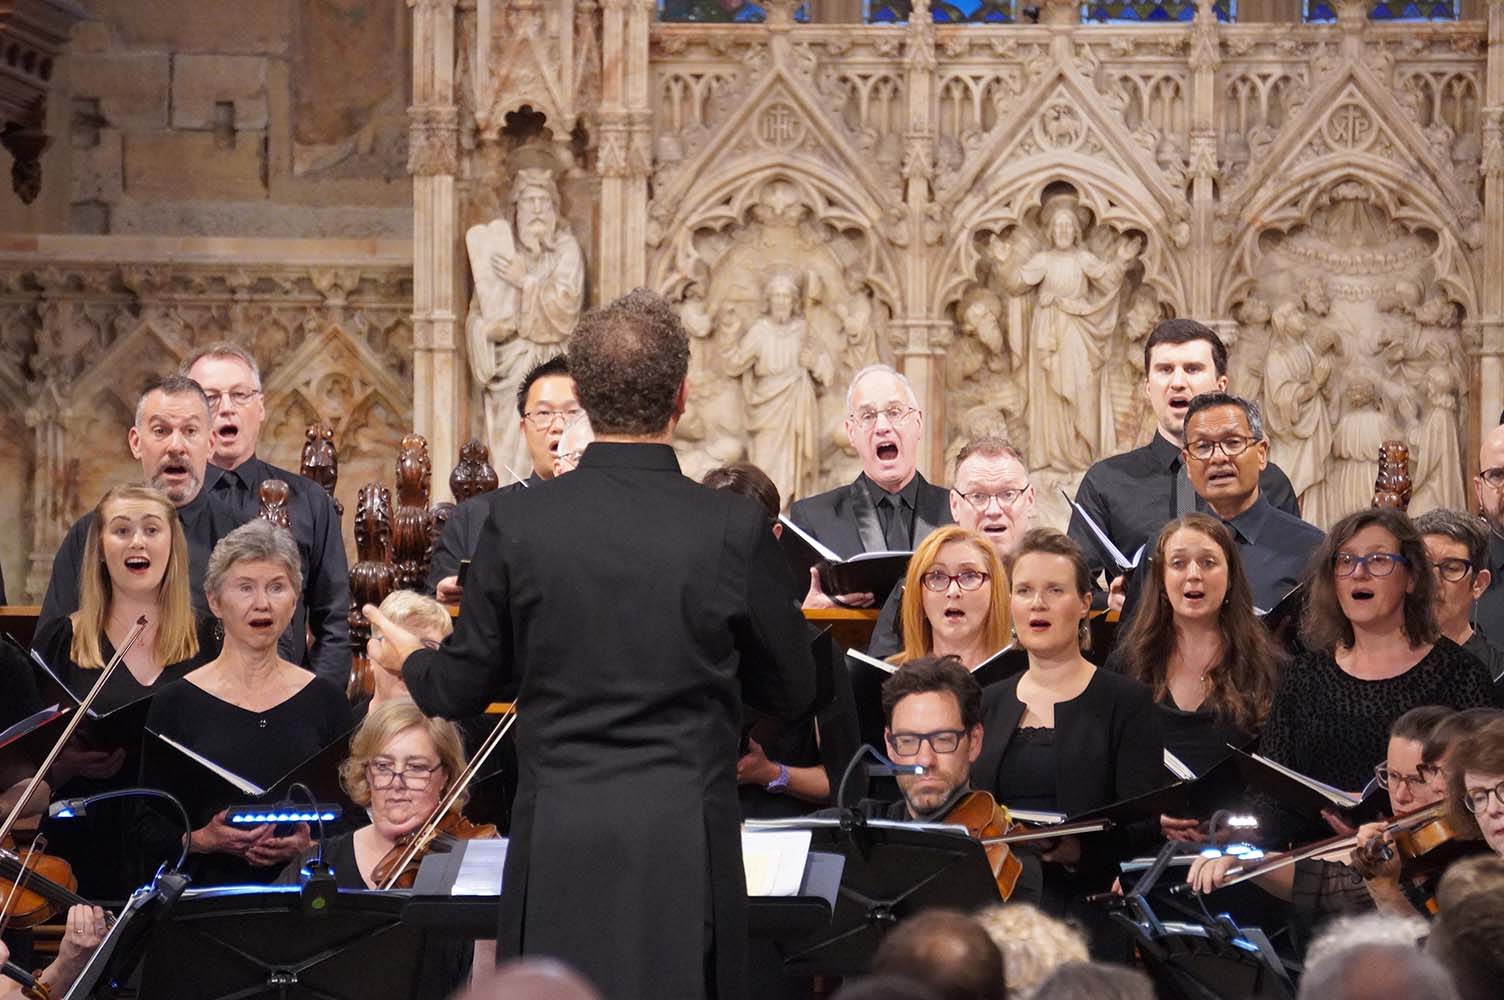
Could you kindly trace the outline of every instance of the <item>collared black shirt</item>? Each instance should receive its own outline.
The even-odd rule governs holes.
[[[1489,636],[1504,637],[1504,538],[1496,528],[1490,535],[1490,545],[1488,557],[1488,567],[1492,574],[1492,580],[1489,587],[1475,604],[1474,620]]]
[[[535,471],[525,481],[518,481],[472,497],[457,505],[446,523],[433,553],[430,570],[426,582],[426,591],[431,594],[435,593],[439,582],[448,577],[457,575],[461,561],[473,558],[494,498],[524,488],[534,488],[544,481]]]
[[[888,492],[863,473],[860,477],[877,512],[879,523],[885,535],[889,533],[892,518],[899,517],[899,527],[907,543],[894,549],[897,551],[912,550],[920,540],[913,537],[921,479],[918,475],[911,476],[908,482],[897,492]],[[891,501],[890,506],[883,503],[885,498]]]
[[[279,644],[280,653],[286,660],[304,665],[342,689],[348,680],[351,666],[347,617],[350,609],[349,570],[337,513],[325,489],[308,478],[271,465],[253,456],[233,470],[218,470],[218,478],[205,488],[246,522],[256,517],[260,511],[259,486],[268,479],[277,479],[289,485],[288,509],[293,535],[299,549],[303,578],[303,598]],[[313,648],[307,648],[306,635],[312,632]]]
[[[1138,548],[1152,543],[1161,527],[1175,517],[1175,484],[1182,460],[1180,449],[1157,432],[1149,444],[1096,462],[1088,469],[1077,492],[1076,501],[1093,518],[1125,556],[1131,559]],[[1300,511],[1292,488],[1285,474],[1271,462],[1259,476],[1260,494],[1275,508],[1298,518]],[[1108,567],[1108,557],[1078,514],[1073,513],[1067,534],[1080,545],[1094,569],[1108,569],[1109,578],[1117,575],[1117,569]],[[1206,512],[1210,508],[1198,496],[1197,509]]]
[[[1473,633],[1461,648],[1484,665],[1494,679],[1496,688],[1504,689],[1504,651],[1495,645],[1481,627],[1475,626]]]
[[[1246,575],[1251,587],[1255,606],[1264,611],[1270,610],[1302,580],[1312,553],[1321,543],[1325,535],[1319,528],[1272,506],[1261,494],[1249,509],[1225,522],[1239,547]]]
[[[188,545],[190,596],[196,613],[201,617],[210,616],[203,586],[209,556],[217,541],[244,523],[244,518],[211,496],[211,490],[220,470],[208,465],[204,486],[194,498],[176,509]],[[51,575],[37,624],[38,635],[51,623],[78,610],[80,597],[80,579],[84,547],[90,522],[94,516],[92,511],[78,520],[69,530],[55,556]]]

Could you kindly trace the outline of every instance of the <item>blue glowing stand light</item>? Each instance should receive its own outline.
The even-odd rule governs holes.
[[[330,811],[317,812],[310,810],[278,810],[258,812],[237,812],[230,815],[227,821],[231,824],[252,824],[332,821],[338,817],[337,813]]]

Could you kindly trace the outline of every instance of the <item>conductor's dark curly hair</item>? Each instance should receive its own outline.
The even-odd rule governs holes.
[[[687,373],[689,358],[688,337],[675,310],[666,299],[641,287],[601,307],[583,314],[568,344],[568,364],[581,402],[597,435],[655,435],[665,430],[674,414],[679,390]]]

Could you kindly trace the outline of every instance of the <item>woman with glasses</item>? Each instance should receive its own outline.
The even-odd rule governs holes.
[[[350,731],[353,721],[345,695],[335,685],[280,657],[276,643],[291,619],[301,591],[301,563],[296,543],[286,530],[260,519],[239,527],[216,544],[206,569],[205,588],[209,606],[223,628],[223,643],[219,656],[161,690],[149,709],[141,785],[165,789],[184,801],[195,827],[190,838],[190,870],[196,885],[267,882],[311,843],[306,824],[281,837],[270,824],[248,829],[228,825],[224,811],[230,801],[208,801],[197,786],[174,779],[185,770],[165,763],[175,751],[153,742],[157,733],[259,785],[268,786]]]
[[[1462,740],[1452,755],[1447,775],[1450,812],[1453,822],[1467,835],[1480,836],[1494,853],[1504,857],[1504,717],[1489,722]]]
[[[983,703],[984,746],[972,772],[972,786],[988,791],[1009,808],[1083,816],[1100,807],[1150,791],[1164,784],[1162,729],[1149,690],[1136,680],[1094,667],[1082,654],[1091,602],[1091,572],[1078,546],[1061,532],[1035,528],[1023,536],[1010,567],[1011,615],[1019,646],[1028,653],[1028,670],[987,688]],[[1085,902],[1085,895],[1108,890],[1116,874],[1116,862],[1141,841],[1146,844],[1158,834],[1157,822],[1046,842],[1041,856],[1045,864],[1042,908],[1056,915],[1071,914],[1093,928],[1096,945],[1103,946],[1104,917]]]
[[[1409,709],[1424,705],[1442,705],[1457,709],[1496,705],[1495,689],[1486,668],[1438,632],[1434,610],[1434,575],[1423,543],[1407,515],[1390,509],[1370,509],[1347,515],[1332,527],[1307,576],[1307,603],[1301,623],[1301,637],[1306,650],[1292,662],[1277,691],[1260,740],[1260,754],[1335,787],[1357,794],[1373,779],[1373,763],[1383,756],[1391,723]],[[1315,831],[1293,828],[1287,819],[1279,824],[1281,831],[1303,837]]]
[[[955,656],[969,669],[975,669],[1007,645],[1010,629],[1008,578],[993,545],[979,533],[949,524],[930,533],[914,552],[907,569],[900,612],[904,648],[892,660],[900,664],[925,656]]]

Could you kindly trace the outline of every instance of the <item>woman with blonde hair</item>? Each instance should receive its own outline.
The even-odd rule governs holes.
[[[956,655],[967,668],[973,670],[1008,645],[1011,624],[1008,576],[992,544],[979,533],[952,524],[932,531],[920,544],[909,561],[900,613],[904,646],[891,660],[900,664],[924,656]]]

